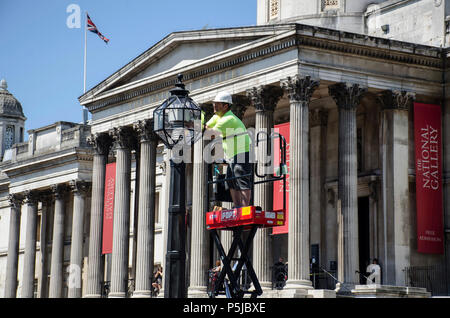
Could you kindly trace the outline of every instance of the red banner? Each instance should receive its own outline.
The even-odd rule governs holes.
[[[414,110],[415,153],[416,175],[417,227],[418,252],[422,253],[443,254],[444,250],[443,239],[443,214],[442,169],[442,152],[441,113],[441,108],[437,105],[433,105],[414,103]]]
[[[107,254],[112,253],[113,237],[113,223],[114,205],[115,185],[116,167],[116,163],[111,163],[106,165],[105,180],[104,206],[103,223],[103,233],[102,250],[102,254]]]
[[[285,138],[287,143],[286,158],[287,167],[289,172],[290,152],[290,122],[282,124],[275,125],[274,130]],[[273,196],[273,209],[275,210],[283,208],[283,181],[275,181],[273,187],[274,191]],[[287,174],[286,185],[286,221],[284,226],[278,226],[273,228],[272,234],[283,234],[288,233],[289,209],[289,174]],[[278,137],[274,142],[275,155],[274,158],[275,168],[278,168],[281,156],[279,145],[280,141]]]

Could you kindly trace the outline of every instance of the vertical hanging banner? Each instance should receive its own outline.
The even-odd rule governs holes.
[[[102,254],[108,254],[112,253],[113,237],[113,223],[114,205],[115,187],[116,167],[116,163],[111,163],[106,165],[105,178],[104,208],[103,215],[103,231],[102,250]]]
[[[417,232],[418,252],[422,253],[439,254],[443,254],[444,250],[443,239],[443,212],[442,169],[442,143],[441,120],[441,108],[437,105],[414,103],[414,123],[415,145],[416,191],[417,219]]]
[[[276,125],[274,127],[274,131],[282,135],[285,139],[287,144],[286,155],[286,162],[288,171],[289,171],[290,153],[290,122],[282,124]],[[283,181],[276,181],[273,185],[273,210],[283,209]],[[285,225],[281,226],[273,227],[272,234],[283,234],[288,233],[289,209],[289,172],[286,177],[286,212],[285,219],[286,217]],[[279,167],[279,163],[281,159],[280,147],[279,145],[280,139],[276,138],[274,141],[274,160],[275,168]]]

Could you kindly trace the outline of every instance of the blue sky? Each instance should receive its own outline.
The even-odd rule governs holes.
[[[64,0],[0,0],[0,79],[5,78],[8,83],[8,90],[21,102],[26,118],[26,130],[38,128],[59,121],[81,122],[82,118],[82,111],[77,99],[83,92],[84,21],[84,14],[86,10],[98,28],[110,41],[107,46],[96,34],[88,32],[87,45],[87,89],[91,88],[172,32],[199,29],[256,25],[256,0],[183,0],[129,0],[125,1],[91,0],[68,1]],[[74,11],[67,12],[67,7],[72,4],[76,5],[82,10],[81,28],[68,28],[67,20],[72,21]]]

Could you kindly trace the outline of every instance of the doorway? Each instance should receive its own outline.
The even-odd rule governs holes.
[[[358,232],[359,254],[359,271],[362,275],[360,275],[360,284],[366,284],[366,280],[363,275],[366,275],[366,269],[370,261],[370,232],[369,201],[369,197],[359,197],[358,200]]]

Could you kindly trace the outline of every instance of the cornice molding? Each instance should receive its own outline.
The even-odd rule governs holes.
[[[295,47],[308,47],[349,55],[354,55],[367,58],[378,59],[396,63],[408,64],[439,69],[443,69],[443,61],[442,57],[445,52],[443,49],[380,38],[340,31],[298,24],[272,26],[273,28],[280,27],[286,32],[286,27],[295,28],[295,32],[286,38],[274,37],[271,43],[264,42],[258,45],[249,45],[249,49],[235,55],[222,57],[216,56],[208,64],[191,69],[187,66],[183,72],[186,85],[190,82],[220,71],[226,70]],[[127,101],[137,97],[167,90],[175,84],[174,76],[168,73],[165,77],[154,82],[132,87],[125,91],[121,91],[116,94],[102,98],[102,92],[97,96],[98,100],[85,104],[91,112],[105,107]],[[86,99],[95,95],[95,90],[88,94],[84,95],[78,99],[83,103]],[[130,63],[126,66],[131,67]]]

